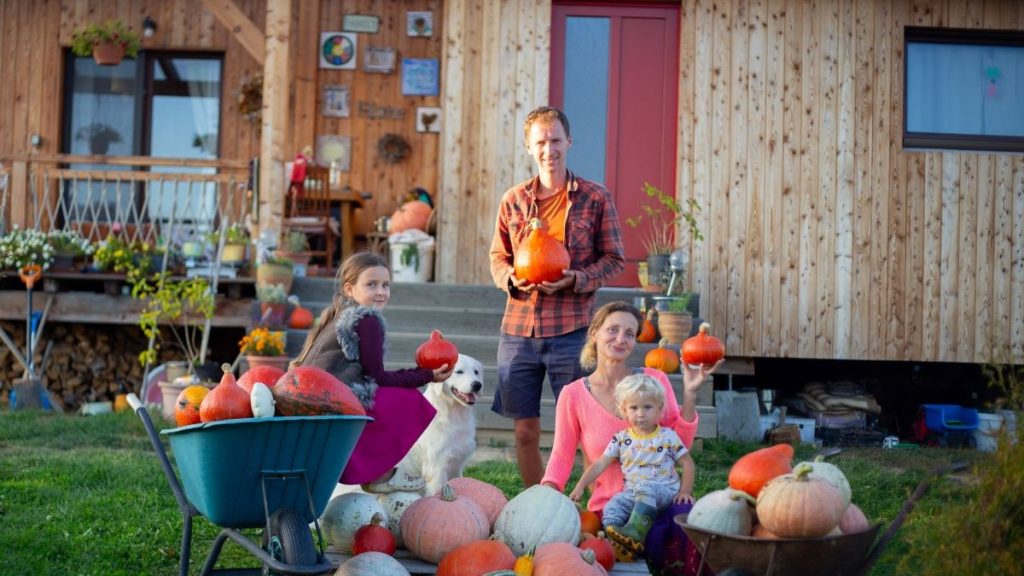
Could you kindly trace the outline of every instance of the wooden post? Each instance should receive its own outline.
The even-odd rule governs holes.
[[[23,160],[17,160],[12,163],[10,179],[11,190],[10,203],[10,222],[12,226],[17,226],[23,229],[27,229],[31,218],[28,207],[29,193],[29,175],[27,162]]]
[[[261,231],[280,231],[283,214],[285,185],[283,170],[283,165],[286,155],[285,146],[288,134],[288,89],[291,84],[288,58],[291,14],[291,0],[267,0],[266,38],[266,57],[264,63],[263,111],[261,128],[260,167],[259,187],[260,191],[259,222]]]

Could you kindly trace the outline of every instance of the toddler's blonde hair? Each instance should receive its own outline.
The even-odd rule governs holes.
[[[665,394],[662,385],[654,378],[647,374],[642,373],[628,376],[622,379],[617,385],[615,389],[615,399],[617,404],[621,406],[629,399],[635,396],[648,397],[655,401],[659,406],[663,408],[665,403]]]

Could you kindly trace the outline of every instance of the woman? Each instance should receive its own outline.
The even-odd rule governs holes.
[[[636,343],[636,336],[643,319],[642,315],[636,307],[622,301],[605,304],[594,314],[579,363],[586,370],[592,370],[591,374],[564,387],[556,405],[555,431],[552,449],[542,483],[560,491],[564,489],[572,470],[577,446],[583,450],[585,468],[598,460],[614,434],[625,429],[628,423],[618,413],[614,393],[616,386],[623,378],[638,372],[653,376],[665,389],[665,410],[659,425],[674,429],[689,450],[697,430],[699,421],[696,411],[696,394],[708,375],[714,372],[720,362],[710,369],[685,367],[682,403],[678,404],[668,377],[661,371],[649,368],[633,369],[627,363]],[[607,501],[624,488],[623,472],[617,467],[608,467],[592,485],[588,509],[601,515]]]

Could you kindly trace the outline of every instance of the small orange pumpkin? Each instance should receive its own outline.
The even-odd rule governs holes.
[[[432,210],[431,205],[419,200],[415,200],[406,203],[399,207],[392,215],[390,219],[390,233],[397,233],[412,229],[426,230],[428,221]]]
[[[493,540],[478,540],[460,546],[449,552],[443,557],[437,567],[436,576],[476,576],[500,570],[512,570],[517,559],[506,543]]]
[[[449,340],[445,339],[442,333],[435,329],[431,333],[428,339],[418,346],[415,353],[415,362],[418,367],[433,370],[437,369],[447,364],[448,368],[453,368],[457,362],[459,353],[456,345]]]
[[[219,384],[206,395],[200,406],[200,418],[202,422],[207,422],[231,419],[248,418],[253,417],[250,397],[248,392],[238,385],[230,364],[225,363],[221,366],[224,373]]]
[[[639,343],[652,343],[657,341],[658,335],[657,329],[652,320],[654,310],[652,307],[647,313],[643,322],[641,330],[636,339]]]
[[[530,221],[531,230],[515,252],[514,269],[516,278],[526,280],[531,284],[539,284],[543,282],[553,282],[563,278],[563,270],[570,268],[570,258],[564,243],[559,241],[544,230],[542,220],[533,217]]]
[[[721,340],[709,334],[710,324],[705,322],[700,325],[698,333],[684,341],[681,348],[681,355],[683,362],[690,366],[702,366],[709,369],[725,356],[725,346]]]
[[[582,539],[578,547],[582,550],[593,550],[595,555],[596,562],[602,565],[607,571],[611,571],[614,567],[616,560],[614,548],[611,543],[607,540],[603,531],[599,531],[597,535],[584,534]]]
[[[596,536],[601,528],[601,520],[597,513],[589,510],[584,507],[580,507],[579,511],[581,536],[585,534]]]
[[[288,322],[289,328],[296,329],[307,329],[311,327],[315,321],[311,310],[300,305],[296,305],[289,317]]]
[[[184,426],[201,422],[200,415],[200,407],[205,397],[211,390],[205,386],[199,385],[192,385],[183,389],[179,394],[175,402],[175,420],[178,426]]]
[[[766,483],[776,477],[792,471],[792,460],[794,456],[794,449],[788,444],[779,444],[774,446],[753,451],[743,456],[735,462],[729,473],[728,483],[731,488],[743,491],[753,497],[757,497]]]
[[[658,348],[653,349],[648,352],[645,357],[645,367],[657,369],[667,374],[673,373],[679,370],[680,364],[680,360],[677,354],[672,350],[665,347],[669,344],[668,340],[663,338],[659,343]]]

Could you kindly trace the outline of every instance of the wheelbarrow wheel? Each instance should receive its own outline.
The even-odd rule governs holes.
[[[303,516],[291,509],[280,509],[272,513],[269,524],[270,532],[263,537],[268,552],[274,559],[286,564],[294,566],[302,566],[315,565],[318,561],[316,548],[309,527]]]

